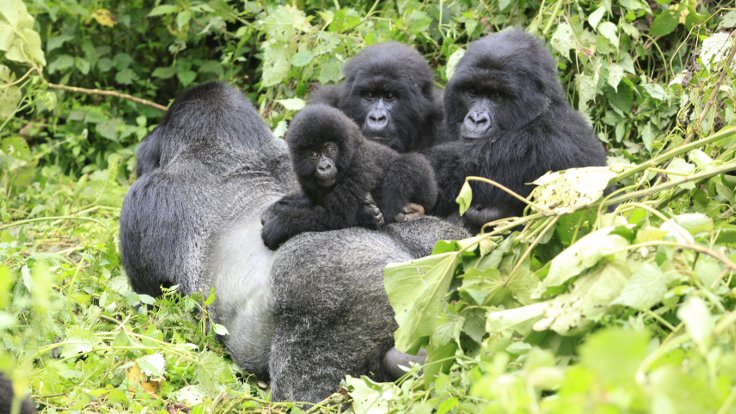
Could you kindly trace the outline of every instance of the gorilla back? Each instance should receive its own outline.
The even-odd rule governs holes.
[[[175,101],[156,130],[146,138],[137,154],[139,163],[146,163],[139,171],[143,174],[133,185],[126,196],[121,213],[120,242],[123,265],[135,292],[157,295],[161,293],[160,286],[179,285],[180,292],[187,294],[209,287],[209,281],[203,280],[211,237],[218,233],[222,226],[232,221],[238,209],[268,203],[264,198],[272,194],[274,198],[294,185],[290,164],[282,142],[276,140],[251,104],[237,91],[223,83],[211,82],[191,88]]]

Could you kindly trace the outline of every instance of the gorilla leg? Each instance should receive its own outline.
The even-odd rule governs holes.
[[[386,219],[390,222],[399,221],[396,216],[403,212],[409,203],[416,203],[429,210],[435,205],[438,195],[437,185],[432,167],[429,162],[423,155],[416,153],[401,154],[402,155],[390,165],[382,184],[380,199],[380,207]]]

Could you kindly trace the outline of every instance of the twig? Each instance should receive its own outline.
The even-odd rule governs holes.
[[[167,111],[167,107],[149,100],[137,97],[120,92],[110,90],[96,89],[92,89],[70,86],[48,82],[47,84],[49,88],[92,95],[99,95],[116,97],[149,106],[163,111]]]
[[[523,197],[517,193],[501,184],[493,180],[487,178],[476,176],[468,176],[465,181],[479,181],[493,186],[505,192],[511,196],[524,203],[546,214],[546,215],[550,215],[554,213],[553,211],[543,206],[537,204]]]
[[[724,173],[734,171],[736,170],[736,163],[729,163],[720,167],[698,173],[686,178],[671,181],[658,185],[653,186],[647,189],[632,192],[613,198],[609,199],[602,204],[605,206],[611,206],[626,201],[657,193],[662,191],[685,183],[699,181],[699,180],[709,178]]]
[[[736,134],[736,127],[732,126],[729,126],[716,133],[697,141],[681,145],[640,164],[636,167],[622,173],[612,179],[611,183],[619,182],[624,179],[639,172],[646,170],[651,167],[659,164],[676,156],[687,152],[691,150],[722,139],[728,138]]]

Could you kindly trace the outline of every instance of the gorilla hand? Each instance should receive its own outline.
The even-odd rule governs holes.
[[[378,229],[382,228],[385,224],[384,217],[376,202],[369,192],[364,199],[361,212],[361,217],[359,218],[359,222],[369,228]]]

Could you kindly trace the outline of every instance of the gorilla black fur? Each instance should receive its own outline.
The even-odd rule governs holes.
[[[424,59],[413,47],[395,42],[388,42],[367,47],[347,62],[344,68],[345,81],[337,85],[319,87],[312,95],[309,103],[324,103],[341,110],[360,126],[365,137],[388,146],[399,152],[407,152],[427,148],[445,139],[441,98],[435,86],[432,70]]]
[[[270,248],[274,249],[289,238],[306,231],[325,231],[357,226],[376,228],[387,222],[391,223],[409,202],[421,204],[427,210],[434,206],[437,196],[434,174],[426,158],[416,153],[399,154],[387,146],[364,139],[358,126],[339,110],[325,105],[315,104],[307,107],[296,116],[292,122],[286,136],[295,173],[303,194],[292,194],[279,201],[265,213],[262,235],[264,243]],[[306,196],[312,203],[299,202],[294,200]],[[368,207],[374,199],[381,211]]]
[[[12,411],[13,402],[16,398],[14,392],[12,382],[4,375],[0,372],[0,414],[10,414]],[[36,413],[36,409],[29,397],[18,401],[19,411],[20,414],[31,414]]]
[[[606,153],[588,122],[568,104],[558,77],[555,61],[542,42],[520,29],[510,29],[474,41],[458,64],[454,75],[446,86],[444,98],[447,132],[460,140],[432,148],[425,152],[432,162],[441,192],[433,213],[447,217],[458,211],[455,200],[466,176],[483,176],[498,182],[523,196],[527,196],[532,188],[528,184],[547,172],[577,167],[606,165]],[[472,183],[473,202],[464,219],[465,226],[476,232],[482,224],[503,217],[522,214],[524,204],[500,190],[487,184]]]
[[[369,374],[378,379],[391,379],[391,373],[382,364],[385,354],[392,346],[396,325],[383,286],[383,269],[386,263],[412,259],[429,254],[436,240],[465,238],[468,233],[442,220],[429,217],[407,223],[393,223],[378,232],[357,228],[297,235],[274,253],[259,241],[261,230],[260,218],[266,208],[284,195],[299,190],[284,141],[273,138],[262,119],[240,93],[222,82],[198,85],[177,98],[166,117],[148,139],[160,148],[159,168],[151,167],[131,186],[121,211],[120,246],[123,264],[135,291],[156,295],[162,286],[179,285],[183,294],[215,288],[216,298],[212,312],[216,321],[226,327],[230,334],[221,338],[234,360],[245,370],[271,380],[272,400],[319,401],[335,390],[344,375]]]

